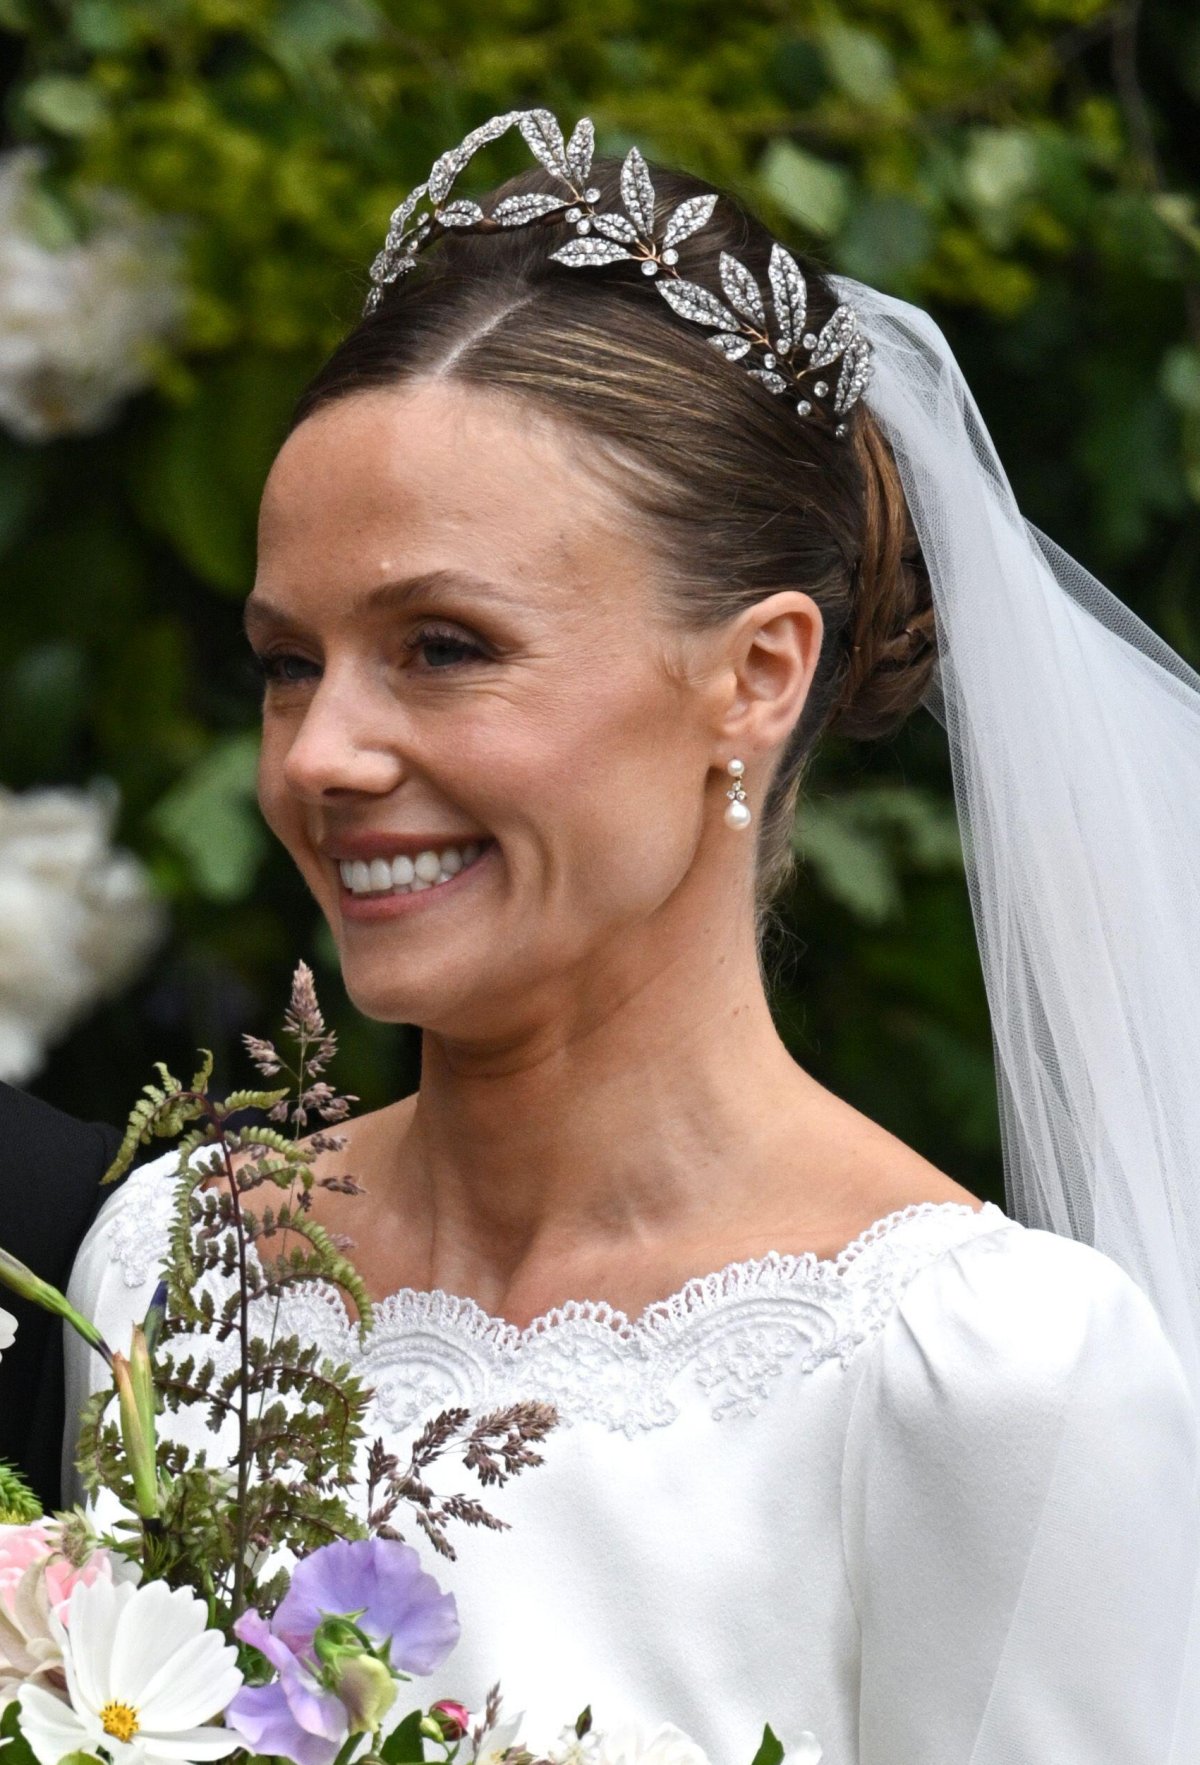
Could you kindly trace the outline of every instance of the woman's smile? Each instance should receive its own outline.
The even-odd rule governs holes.
[[[450,896],[457,897],[487,865],[496,848],[496,841],[474,839],[458,843],[392,843],[384,853],[339,858],[336,862],[339,883],[338,906],[343,920],[368,923],[418,911]],[[362,842],[347,842],[357,850]]]

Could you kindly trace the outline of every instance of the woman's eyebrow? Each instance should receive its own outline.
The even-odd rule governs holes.
[[[442,567],[379,584],[358,597],[347,610],[351,612],[375,613],[392,611],[419,596],[431,597],[450,596],[455,590],[473,592],[494,601],[513,604],[517,597],[502,584],[460,569]],[[244,605],[243,622],[248,635],[269,630],[300,630],[302,622],[285,608],[271,601],[267,595],[255,590]]]

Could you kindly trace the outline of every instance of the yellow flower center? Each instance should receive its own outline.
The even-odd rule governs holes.
[[[101,1708],[100,1715],[104,1731],[123,1742],[129,1742],[140,1727],[137,1711],[130,1705],[117,1701],[110,1701]]]

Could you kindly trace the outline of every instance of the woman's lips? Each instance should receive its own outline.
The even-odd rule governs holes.
[[[344,881],[341,864],[337,865],[339,910],[344,920],[367,923],[425,910],[446,897],[456,895],[471,884],[479,871],[489,865],[496,849],[494,839],[481,842],[468,842],[466,849],[473,845],[479,848],[478,854],[452,874],[434,882],[415,873],[416,860],[410,860],[402,874],[407,876],[409,867],[414,870],[412,880],[386,891],[376,890],[366,893],[355,893]]]

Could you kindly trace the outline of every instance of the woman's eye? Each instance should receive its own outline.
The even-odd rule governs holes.
[[[474,660],[481,660],[484,654],[478,645],[454,633],[434,630],[417,631],[408,642],[410,653],[419,653],[425,666],[433,670],[441,670]]]
[[[267,684],[291,685],[320,676],[320,668],[307,658],[287,652],[261,653],[255,652],[255,662],[259,672]]]

